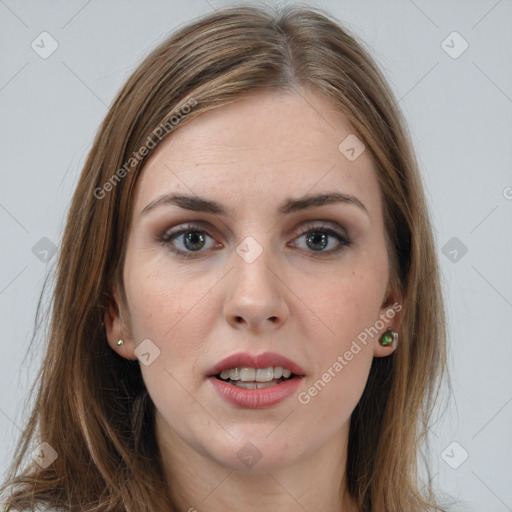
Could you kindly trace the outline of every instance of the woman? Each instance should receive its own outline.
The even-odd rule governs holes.
[[[59,258],[47,351],[38,383],[37,401],[3,491],[11,511],[39,504],[65,510],[128,511],[315,510],[353,512],[441,511],[429,483],[417,478],[418,462],[445,367],[445,326],[435,249],[426,203],[409,136],[390,89],[371,57],[338,22],[321,11],[288,6],[275,15],[257,7],[241,6],[215,12],[177,31],[146,58],[120,91],[94,141],[72,201]],[[24,468],[30,445],[38,447]]]

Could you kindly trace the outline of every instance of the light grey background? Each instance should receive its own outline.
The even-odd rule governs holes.
[[[512,0],[451,1],[404,0],[386,1],[325,1],[312,4],[329,10],[364,40],[390,81],[408,121],[415,144],[435,224],[449,319],[450,364],[454,394],[443,420],[432,429],[432,456],[436,486],[477,510],[489,512],[512,511],[512,314]],[[0,308],[2,331],[0,365],[0,465],[6,468],[24,418],[23,405],[42,354],[35,346],[23,362],[29,345],[36,305],[44,278],[57,258],[44,262],[44,236],[58,246],[71,195],[94,135],[118,89],[141,59],[176,27],[185,24],[197,16],[233,2],[212,0],[164,1],[26,1],[0,0],[0,129],[1,151],[0,226],[1,233]],[[56,51],[45,60],[31,48],[32,41],[49,50],[50,40],[40,41],[45,30],[59,43]],[[464,40],[470,45],[459,57],[453,58],[463,47]]]

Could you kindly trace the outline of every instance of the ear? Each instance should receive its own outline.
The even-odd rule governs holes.
[[[389,355],[395,351],[400,341],[400,327],[404,308],[402,296],[395,289],[389,293],[387,293],[379,312],[379,319],[375,322],[375,327],[378,332],[374,339],[374,357],[384,357]],[[390,329],[398,333],[398,337],[389,345],[385,346],[381,345],[380,341],[383,334]]]
[[[133,339],[130,328],[123,312],[122,303],[119,299],[119,294],[115,284],[112,289],[112,294],[113,298],[110,303],[105,313],[104,320],[107,338],[109,346],[117,353],[126,359],[133,360],[138,358],[133,354],[136,347]],[[124,340],[122,345],[117,344],[119,340]]]

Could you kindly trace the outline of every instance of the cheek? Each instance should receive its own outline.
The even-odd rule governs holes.
[[[204,357],[206,340],[218,315],[211,298],[211,290],[218,281],[218,277],[206,274],[193,277],[184,272],[170,271],[170,266],[162,262],[162,258],[153,259],[140,257],[126,260],[125,271],[125,280],[126,292],[129,300],[132,335],[136,345],[145,339],[149,339],[160,349],[160,355],[151,366],[141,368],[148,378],[153,374],[152,380],[156,375],[168,380],[169,375],[161,371],[166,370],[182,381],[199,382],[199,364]]]
[[[309,346],[311,359],[317,362],[315,369],[315,378],[328,385],[334,396],[342,396],[346,398],[362,392],[373,357],[373,348],[370,337],[365,336],[366,330],[375,324],[378,317],[380,302],[380,293],[368,279],[355,273],[352,279],[337,280],[336,289],[325,295],[322,301],[317,301],[318,317],[322,319],[324,335],[314,335],[311,328],[310,339],[315,341]]]
[[[375,284],[370,277],[355,272],[346,277],[335,280],[337,287],[316,301],[317,312],[323,323],[321,330],[324,334],[315,336],[311,327],[308,336],[311,341],[308,348],[309,360],[313,362],[313,372],[306,380],[305,385],[298,397],[299,407],[312,430],[319,429],[326,436],[335,435],[338,428],[348,420],[360,399],[365,387],[373,358],[373,338],[364,337],[365,329],[373,325],[378,318],[381,290],[376,288]]]
[[[371,347],[362,345],[355,350],[346,350],[334,355],[328,364],[316,375],[311,375],[305,384],[304,390],[298,395],[298,401],[311,418],[314,418],[317,423],[326,427],[329,423],[334,428],[347,420],[360,399],[366,384],[373,357]]]
[[[128,253],[125,263],[124,275],[126,291],[130,308],[130,315],[134,338],[147,337],[162,340],[166,334],[179,327],[180,324],[201,300],[207,290],[208,282],[204,281],[191,283],[186,277],[177,272],[171,272],[170,267],[164,256],[158,252],[153,254],[140,251],[136,254]]]
[[[211,330],[212,320],[212,308],[208,308],[208,291],[211,285],[203,281],[181,280],[175,276],[164,276],[163,273],[154,272],[147,274],[142,271],[137,276],[131,275],[131,290],[126,289],[130,302],[132,335],[137,344],[146,339],[150,339],[158,349],[158,356],[147,366],[141,364],[142,375],[151,397],[159,410],[173,411],[171,417],[179,417],[181,411],[194,407],[194,397],[203,381],[204,376],[200,373],[205,351],[204,342]]]
[[[313,311],[321,322],[322,331],[326,335],[321,337],[329,340],[340,348],[356,337],[367,328],[373,326],[378,318],[379,313],[385,293],[387,282],[387,264],[360,261],[354,264],[343,266],[331,273],[328,278],[308,284],[308,294],[305,298],[311,301]]]
[[[373,358],[374,330],[379,314],[387,283],[386,251],[378,249],[367,253],[370,257],[360,253],[357,258],[347,259],[347,263],[330,273],[329,278],[310,283],[307,288],[314,315],[309,315],[310,321],[305,321],[302,327],[308,339],[315,342],[308,347],[310,360],[315,362],[314,375],[306,385],[315,387],[308,390],[305,400],[318,394],[317,404],[323,404],[317,413],[322,414],[321,409],[325,407],[324,411],[337,410],[343,415],[356,405],[364,389]],[[342,410],[335,404],[344,404]]]

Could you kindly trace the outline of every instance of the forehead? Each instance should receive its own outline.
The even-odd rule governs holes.
[[[380,209],[379,191],[372,158],[366,149],[356,160],[350,161],[340,150],[338,145],[354,132],[348,121],[326,98],[315,92],[286,93],[278,91],[265,91],[252,94],[228,105],[203,113],[187,124],[178,128],[157,147],[146,163],[139,179],[135,201],[135,212],[140,212],[145,205],[161,194],[178,191],[219,200],[232,206],[241,205],[254,206],[258,203],[281,202],[284,197],[292,197],[334,189],[358,197],[367,207]]]

